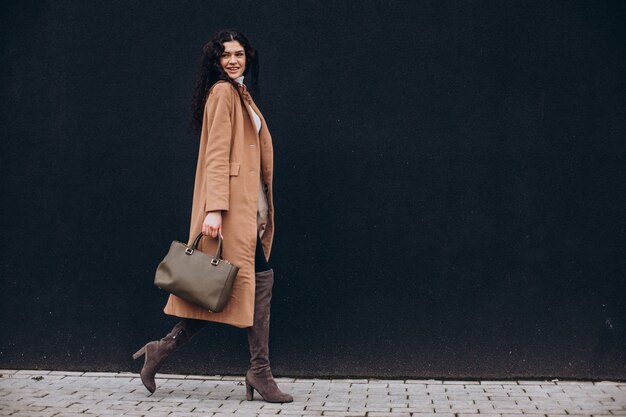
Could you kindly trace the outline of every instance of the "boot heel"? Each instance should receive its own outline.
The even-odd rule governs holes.
[[[248,401],[252,401],[254,396],[254,388],[250,385],[247,379],[245,384],[246,386],[246,400]]]
[[[135,360],[139,358],[145,354],[146,349],[145,344],[141,349],[132,355],[133,359],[135,359]]]

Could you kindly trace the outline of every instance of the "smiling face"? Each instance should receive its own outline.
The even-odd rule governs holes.
[[[224,51],[220,58],[220,64],[221,66],[231,79],[235,79],[243,75],[246,67],[246,57],[244,47],[237,41],[228,41],[223,43]]]

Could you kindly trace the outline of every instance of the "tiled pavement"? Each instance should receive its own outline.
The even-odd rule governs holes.
[[[460,417],[591,416],[626,416],[626,382],[549,381],[482,381],[339,379],[334,380],[312,379],[278,379],[280,387],[294,395],[295,401],[289,404],[272,404],[261,401],[246,401],[242,377],[158,375],[156,393],[151,395],[145,390],[137,374],[112,373],[0,370],[0,416],[20,416],[29,417],[52,416],[67,417],[91,415],[102,416],[123,416],[176,417],[189,416],[234,417],[278,416],[399,417]]]

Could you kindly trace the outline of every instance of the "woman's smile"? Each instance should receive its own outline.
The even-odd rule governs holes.
[[[231,79],[236,79],[244,74],[246,63],[246,57],[244,47],[237,41],[228,41],[223,43],[224,51],[220,57],[220,64],[221,66]]]
[[[239,71],[240,67],[236,66],[238,67],[227,67],[227,72],[230,73],[236,74]]]

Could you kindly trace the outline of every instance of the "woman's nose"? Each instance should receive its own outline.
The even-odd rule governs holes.
[[[237,61],[236,57],[233,55],[231,55],[229,59],[229,63],[236,63]]]

